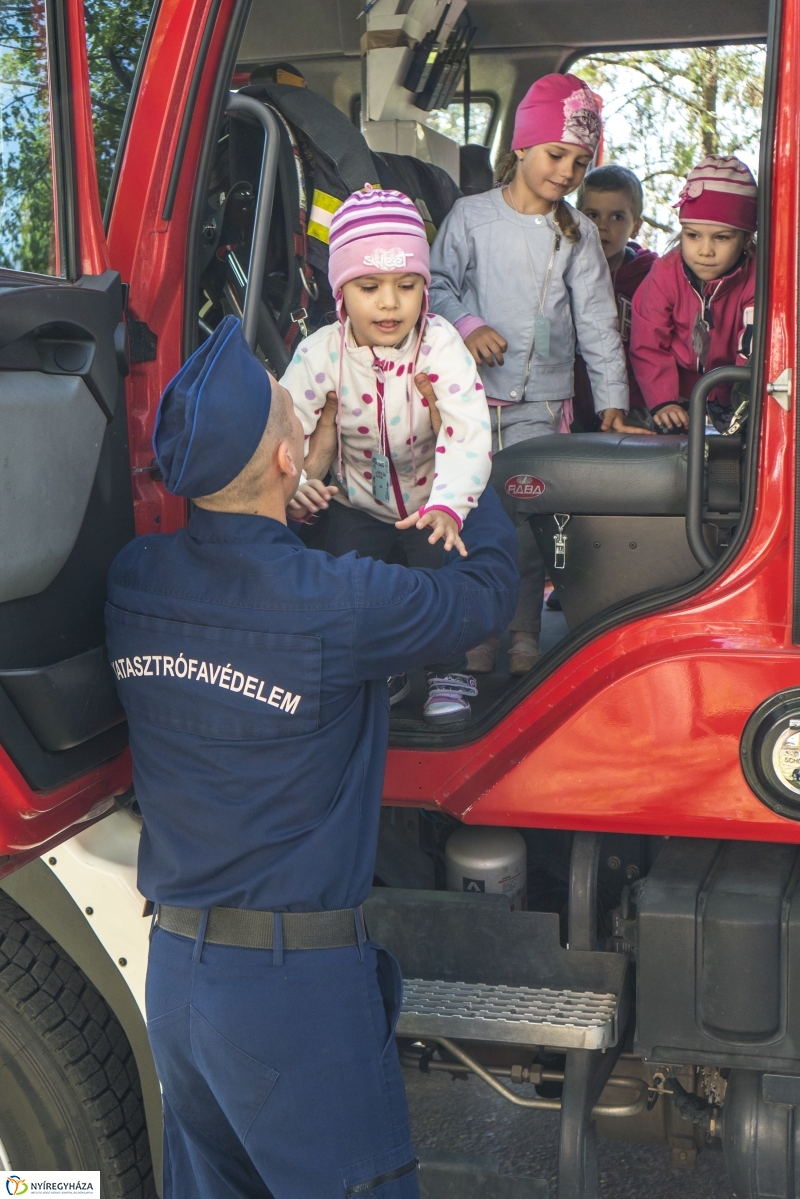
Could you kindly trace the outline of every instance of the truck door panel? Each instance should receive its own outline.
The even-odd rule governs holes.
[[[124,743],[123,719],[105,654],[102,612],[107,571],[118,549],[133,536],[123,370],[122,291],[118,275],[108,270],[104,275],[85,277],[74,285],[52,281],[0,289],[0,439],[6,451],[0,460],[0,556],[4,564],[0,585],[0,681],[5,719],[0,711],[0,741],[33,789],[49,789],[120,751]]]
[[[0,468],[0,484],[5,502],[0,514],[0,550],[5,564],[0,586],[0,603],[39,593],[51,583],[68,558],[77,538],[95,474],[106,421],[82,380],[72,377],[62,380],[38,374],[12,371],[0,375],[0,418],[5,452]]]
[[[110,270],[99,209],[93,149],[82,6],[77,0],[51,0],[42,7],[30,0],[4,15],[3,101],[0,182],[3,198],[0,268],[0,750],[0,856],[0,869],[6,873],[14,858],[58,839],[79,821],[95,818],[127,784],[126,728],[105,652],[103,616],[107,570],[118,550],[134,535],[125,382],[127,355],[125,293],[118,273]]]

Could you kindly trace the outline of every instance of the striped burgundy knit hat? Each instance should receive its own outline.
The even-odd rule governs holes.
[[[704,223],[725,225],[752,233],[756,231],[757,211],[757,187],[754,177],[746,165],[734,156],[709,155],[689,173],[683,190],[674,206],[678,210],[681,223]]]
[[[364,189],[354,193],[341,205],[332,218],[329,234],[329,280],[334,297],[338,296],[345,283],[360,276],[378,273],[417,273],[424,277],[426,285],[430,284],[429,249],[422,218],[411,200],[398,191],[378,189],[366,184]]]

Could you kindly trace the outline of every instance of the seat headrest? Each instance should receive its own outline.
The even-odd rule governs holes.
[[[554,434],[518,443],[494,455],[491,480],[512,519],[518,524],[532,514],[561,512],[575,515],[685,515],[688,438],[684,435],[647,436],[610,433]]]

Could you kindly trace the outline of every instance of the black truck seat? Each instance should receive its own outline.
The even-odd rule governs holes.
[[[332,213],[348,196],[368,183],[399,189],[415,203],[425,223],[428,240],[432,242],[441,223],[462,193],[451,177],[440,167],[408,156],[373,153],[352,121],[326,98],[304,87],[263,81],[242,88],[240,92],[271,107],[280,117],[280,149],[258,332],[259,347],[276,375],[282,374],[299,339],[335,317],[335,304],[327,279],[329,223]],[[198,303],[202,330],[208,334],[225,314],[241,307],[242,275],[248,261],[263,150],[263,129],[250,120],[226,120],[221,131],[202,230]]]
[[[688,438],[680,435],[662,436],[587,433],[548,436],[521,442],[494,455],[492,481],[514,523],[529,522],[561,602],[568,625],[573,628],[607,608],[646,593],[680,585],[696,577],[701,571],[689,548],[685,531]],[[735,525],[740,502],[740,438],[707,437],[706,503],[707,539],[711,548],[718,544],[721,532]]]

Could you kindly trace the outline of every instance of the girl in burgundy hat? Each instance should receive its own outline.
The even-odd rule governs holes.
[[[586,364],[602,430],[624,430],[629,401],[626,365],[609,272],[595,224],[568,204],[565,197],[578,187],[597,150],[602,128],[598,101],[585,83],[573,75],[551,74],[536,81],[517,108],[510,163],[513,170],[500,174],[507,186],[458,200],[442,225],[431,252],[431,308],[458,328],[477,364],[490,406],[494,452],[526,439],[569,429],[576,343]],[[522,675],[537,663],[545,567],[526,522],[519,529],[521,587],[519,605],[511,625],[509,672]],[[494,667],[499,642],[495,638],[470,652],[467,663],[474,672],[489,673]]]
[[[691,171],[677,203],[681,228],[678,246],[657,261],[633,299],[630,344],[631,363],[643,395],[657,425],[666,432],[688,428],[688,399],[700,375],[722,365],[741,365],[749,358],[755,293],[755,268],[753,236],[756,229],[757,187],[750,170],[737,157],[709,155]],[[731,385],[716,388],[709,399],[709,412],[716,426],[724,430],[731,420]]]

